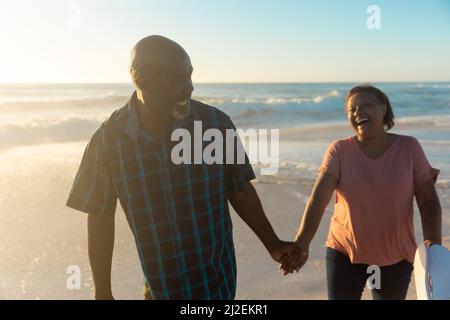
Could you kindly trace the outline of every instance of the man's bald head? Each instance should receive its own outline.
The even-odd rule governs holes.
[[[189,59],[189,56],[183,48],[177,43],[165,37],[158,35],[153,35],[141,39],[134,47],[131,52],[130,71],[133,81],[144,78],[148,81],[151,81],[151,78],[158,77],[158,73],[163,72],[170,72],[170,70],[173,66],[184,62]]]
[[[131,51],[130,71],[138,96],[143,101],[147,108],[157,111],[158,113],[176,117],[181,117],[186,116],[189,110],[191,96],[193,89],[192,80],[191,78],[193,70],[189,56],[183,48],[175,42],[162,36],[156,35],[152,35],[139,41]]]

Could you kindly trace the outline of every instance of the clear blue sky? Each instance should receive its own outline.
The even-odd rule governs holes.
[[[0,0],[0,82],[129,82],[128,65],[130,48],[142,37],[152,34],[160,34],[171,38],[184,46],[190,55],[195,69],[194,80],[198,82],[264,82],[405,81],[450,81],[450,0],[335,0],[304,1],[300,0],[107,0]],[[381,7],[381,30],[369,30],[365,24],[369,16],[365,9],[372,4]]]

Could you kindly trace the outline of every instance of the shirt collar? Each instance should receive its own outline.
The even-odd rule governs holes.
[[[135,100],[136,98],[136,90],[132,95],[127,105],[127,106],[129,113],[128,121],[127,126],[127,133],[132,140],[137,140],[139,133],[140,128],[139,121],[137,113]]]

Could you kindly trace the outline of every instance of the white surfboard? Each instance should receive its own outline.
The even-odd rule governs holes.
[[[414,270],[416,290],[418,300],[450,300],[450,251],[443,247],[436,244],[429,247],[422,243],[418,248],[416,252],[414,264]]]

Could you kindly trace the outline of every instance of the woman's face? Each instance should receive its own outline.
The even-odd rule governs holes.
[[[386,112],[386,104],[382,104],[374,94],[366,93],[357,93],[351,96],[347,103],[346,109],[348,118],[351,125],[361,139],[370,139],[380,134],[384,133],[384,116]]]

